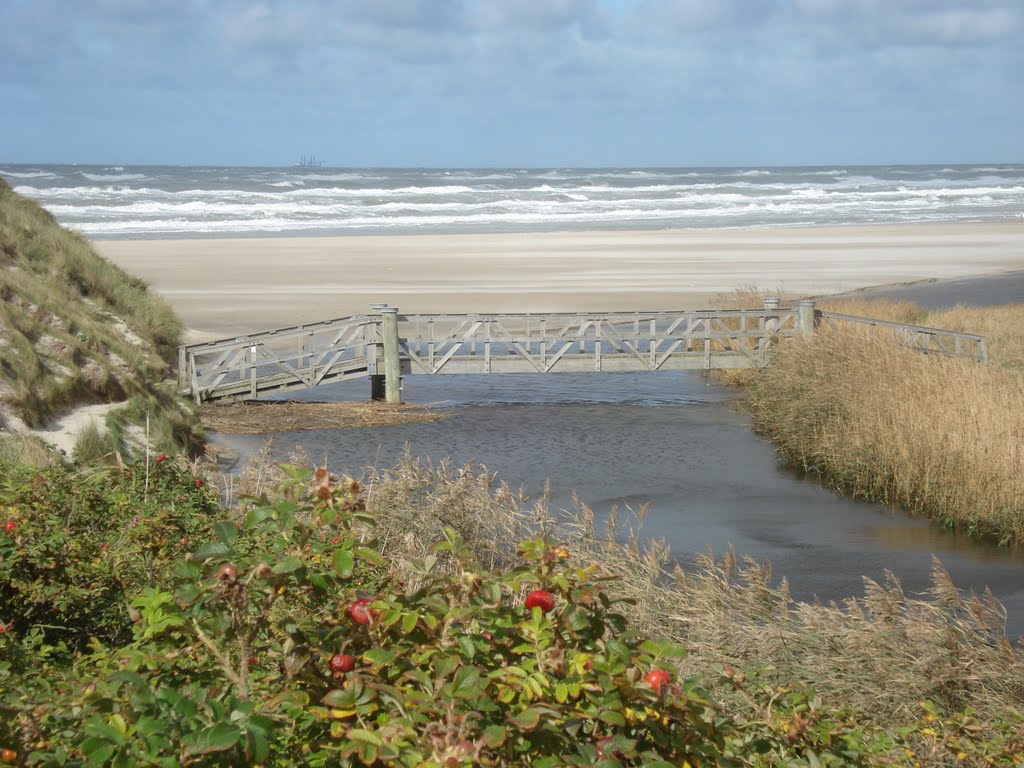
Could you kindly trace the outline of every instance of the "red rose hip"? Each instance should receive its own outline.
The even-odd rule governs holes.
[[[548,613],[554,609],[554,598],[552,594],[545,590],[533,590],[527,596],[525,602],[525,606],[527,610],[531,610],[535,607],[539,607],[542,613]]]
[[[329,661],[330,668],[333,672],[346,673],[352,670],[355,665],[355,659],[350,654],[339,654],[332,655]]]
[[[4,523],[3,528],[4,531],[9,533],[14,531],[17,527],[17,522],[11,520]]]
[[[348,606],[348,615],[351,620],[356,623],[365,625],[370,623],[374,615],[373,611],[368,606],[372,601],[364,598],[355,601]]]
[[[653,669],[646,675],[644,679],[652,688],[655,692],[659,692],[663,685],[671,680],[669,673],[661,669]]]

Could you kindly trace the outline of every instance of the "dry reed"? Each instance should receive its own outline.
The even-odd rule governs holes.
[[[925,322],[928,316],[927,311],[911,301],[861,298],[851,297],[823,297],[816,300],[816,309],[832,312],[892,322],[921,325],[930,323]],[[952,330],[956,330],[945,326],[940,326]]]
[[[970,361],[923,355],[884,338],[873,338],[837,331],[822,331],[809,340],[782,345],[773,357],[772,362],[747,384],[747,403],[758,429],[771,438],[789,463],[822,474],[837,487],[856,496],[893,503],[1005,543],[1024,543],[1024,377]]]
[[[864,596],[850,598],[842,606],[801,603],[791,600],[785,582],[773,580],[770,565],[726,553],[720,560],[705,552],[686,573],[675,563],[668,547],[660,540],[645,540],[642,534],[643,514],[626,511],[598,520],[588,506],[578,503],[570,510],[550,510],[544,497],[532,503],[497,480],[485,467],[436,465],[407,456],[396,468],[372,472],[365,484],[382,552],[410,584],[417,578],[404,565],[427,554],[446,526],[457,530],[486,566],[501,569],[513,563],[518,542],[540,531],[569,547],[575,565],[595,564],[603,576],[615,577],[607,584],[635,628],[680,642],[691,651],[681,663],[680,673],[701,676],[720,698],[729,698],[732,690],[720,673],[727,664],[756,673],[767,685],[805,684],[817,690],[827,706],[860,712],[866,719],[886,729],[913,722],[920,716],[919,701],[927,698],[950,710],[974,707],[979,719],[1005,717],[1006,708],[1024,704],[1024,659],[1005,637],[1003,608],[990,596],[964,597],[937,562],[929,595],[908,597],[893,576],[881,584],[866,580]],[[255,472],[264,479],[274,470]]]
[[[1024,303],[989,307],[970,307],[958,306],[948,309],[930,312],[927,318],[927,324],[933,327],[983,335],[986,339],[990,359],[998,365],[1024,373],[1024,307]]]

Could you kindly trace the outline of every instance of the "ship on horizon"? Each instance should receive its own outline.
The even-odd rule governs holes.
[[[297,163],[297,167],[304,168],[323,168],[325,165],[325,161],[317,159],[314,155],[307,156],[303,155],[300,159],[299,163]]]

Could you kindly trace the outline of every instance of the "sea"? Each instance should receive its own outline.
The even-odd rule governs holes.
[[[63,224],[94,239],[391,234],[746,228],[1024,219],[1024,164],[843,166],[818,167],[437,169],[407,168],[113,166],[0,164],[0,174],[17,192],[40,201]]]

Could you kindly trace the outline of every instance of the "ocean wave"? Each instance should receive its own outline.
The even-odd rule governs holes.
[[[385,180],[389,177],[384,176],[367,174],[355,172],[347,173],[334,173],[330,174],[318,173],[298,173],[294,175],[296,179],[304,181],[310,180],[321,181],[376,181]]]
[[[23,172],[6,170],[0,170],[0,176],[4,176],[21,179],[31,179],[56,178],[58,175],[47,171],[27,171]]]
[[[97,174],[79,171],[79,175],[91,181],[130,181],[146,179],[148,177],[144,174],[130,173],[101,174]]]
[[[305,172],[301,169],[15,166],[4,172],[18,192],[37,199],[63,222],[94,236],[190,236],[285,232],[289,233],[451,231],[578,230],[588,228],[771,227],[805,224],[997,219],[1013,218],[1024,211],[1024,165],[990,165],[943,168],[935,166],[844,166],[809,168],[763,168],[451,169],[357,169]]]

